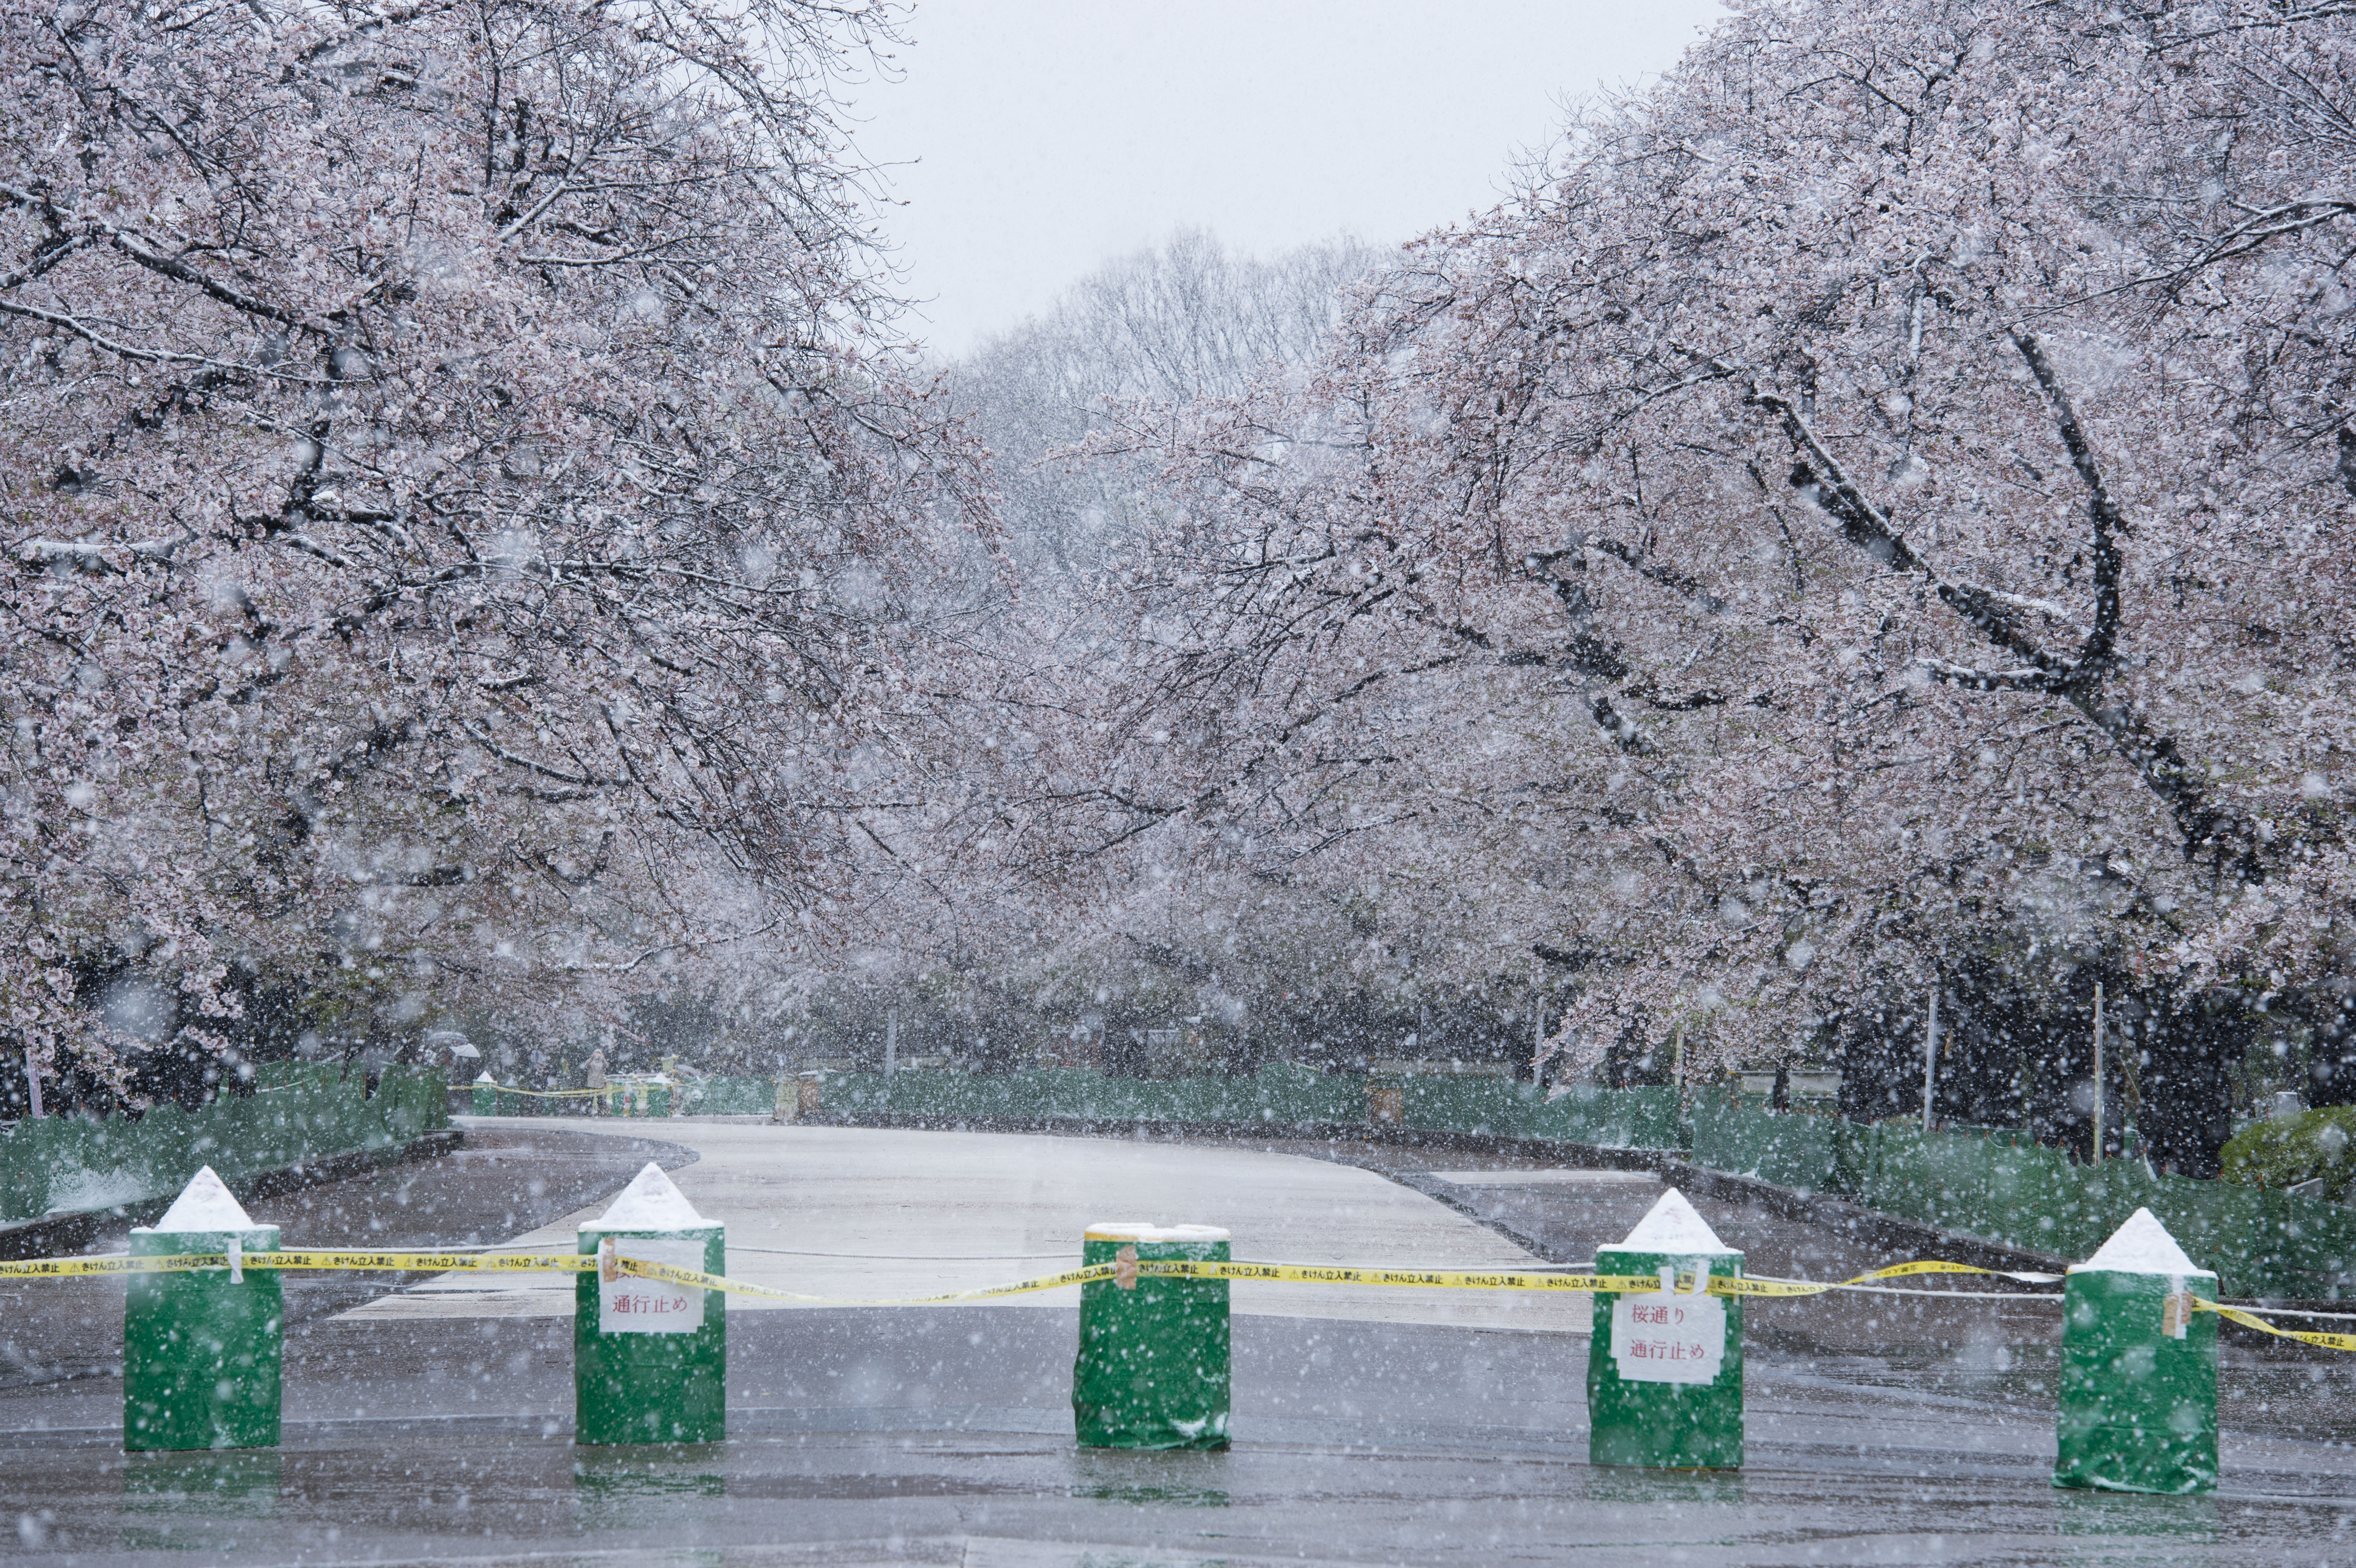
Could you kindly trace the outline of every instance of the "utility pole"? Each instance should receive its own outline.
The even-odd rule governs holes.
[[[44,1115],[42,1092],[33,1053],[28,1046],[25,1051],[25,1063],[28,1080],[30,1115],[37,1120]]]
[[[1939,995],[1935,987],[1930,996],[1924,1039],[1924,1075],[1922,1103],[1922,1128],[1926,1135],[1933,1130],[1936,1074]]]
[[[2093,1118],[2092,1163],[2100,1163],[2104,1156],[2104,996],[2103,984],[2097,982],[2094,994],[2094,1035]]]
[[[884,1072],[887,1076],[896,1072],[896,1007],[887,1007],[886,1034],[884,1051]]]

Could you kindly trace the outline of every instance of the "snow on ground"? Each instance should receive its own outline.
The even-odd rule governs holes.
[[[1527,1268],[1541,1260],[1456,1211],[1369,1171],[1312,1158],[1224,1147],[1001,1134],[773,1125],[677,1120],[564,1123],[565,1130],[663,1138],[696,1151],[699,1160],[670,1174],[699,1213],[727,1225],[729,1275],[755,1285],[848,1300],[920,1296],[1009,1282],[1077,1264],[1084,1228],[1108,1219],[1218,1225],[1231,1231],[1237,1260],[1449,1269]],[[1589,1299],[1519,1293],[1342,1287],[1240,1281],[1232,1288],[1237,1314],[1585,1333]],[[574,1293],[570,1275],[446,1275],[348,1312],[359,1320],[571,1315]],[[592,1207],[512,1239],[519,1247],[572,1252],[577,1229],[602,1212]],[[1005,1306],[1073,1306],[1078,1287],[1004,1298]],[[547,1127],[547,1122],[468,1117],[467,1126]],[[790,1306],[734,1296],[732,1312]]]

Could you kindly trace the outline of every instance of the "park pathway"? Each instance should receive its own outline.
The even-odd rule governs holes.
[[[699,1157],[670,1174],[704,1216],[727,1224],[728,1274],[749,1283],[837,1299],[900,1298],[999,1284],[1076,1265],[1084,1226],[1109,1220],[1214,1223],[1230,1229],[1237,1259],[1450,1269],[1528,1268],[1541,1260],[1462,1212],[1367,1170],[1319,1159],[1229,1147],[1002,1134],[800,1126],[676,1118],[664,1121],[563,1122],[565,1131],[659,1137]],[[1418,1289],[1366,1289],[1243,1281],[1233,1288],[1237,1314],[1574,1333],[1588,1329],[1588,1297]],[[353,1320],[570,1316],[574,1288],[569,1276],[475,1274],[441,1275],[349,1311]],[[603,1211],[599,1203],[511,1238],[519,1247],[572,1250],[577,1226]],[[1005,1298],[995,1306],[1072,1307],[1077,1286]],[[464,1118],[465,1125],[525,1131],[550,1127],[544,1119]],[[730,1311],[789,1308],[789,1304],[732,1296]]]

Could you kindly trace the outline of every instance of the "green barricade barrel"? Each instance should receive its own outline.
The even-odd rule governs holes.
[[[246,1254],[278,1251],[279,1228],[254,1224],[209,1165],[198,1173],[155,1227],[131,1231],[132,1256],[222,1253],[230,1258],[225,1267],[131,1275],[125,1302],[123,1339],[123,1446],[128,1450],[272,1447],[280,1442],[283,1330],[282,1286],[277,1269],[245,1269],[240,1261]]]
[[[497,1115],[498,1087],[488,1072],[484,1072],[472,1084],[472,1109],[474,1115],[487,1116]]]
[[[1228,1261],[1230,1232],[1215,1227],[1118,1222],[1092,1225],[1084,1233],[1084,1264],[1115,1264],[1117,1277],[1084,1285],[1072,1393],[1077,1442],[1088,1447],[1161,1449],[1224,1449],[1229,1445],[1230,1372],[1229,1285],[1226,1281],[1137,1276],[1124,1265],[1161,1260]]]
[[[659,1168],[649,1162],[600,1219],[579,1228],[579,1250],[600,1257],[600,1268],[576,1275],[575,1346],[576,1443],[594,1445],[719,1442],[725,1435],[725,1316],[723,1293],[627,1275],[615,1265],[623,1257],[718,1275],[724,1272],[724,1227],[703,1219]]]
[[[1740,1277],[1742,1253],[1727,1248],[1676,1189],[1671,1188],[1620,1245],[1597,1248],[1595,1267],[1601,1275],[1658,1276],[1659,1292],[1596,1294],[1588,1368],[1590,1464],[1671,1468],[1737,1468],[1742,1464],[1744,1434],[1741,1300],[1706,1294],[1708,1277]]]
[[[673,1088],[668,1079],[659,1076],[649,1081],[646,1087],[646,1114],[651,1117],[668,1117],[672,1114]]]
[[[2197,1267],[2147,1209],[2139,1209],[2087,1262],[2071,1267],[2065,1287],[2055,1486],[2169,1494],[2211,1490],[2218,1477],[2217,1316],[2193,1308],[2192,1300],[2216,1301],[2217,1275]]]

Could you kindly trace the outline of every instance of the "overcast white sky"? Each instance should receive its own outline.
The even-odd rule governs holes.
[[[1207,227],[1234,247],[1266,253],[1346,230],[1376,243],[1395,243],[1495,202],[1517,152],[1550,143],[1562,102],[1665,69],[1719,10],[1715,0],[1655,0],[1644,5],[1593,0],[921,0],[899,80],[862,89],[856,103],[862,153],[894,167],[884,222],[922,313],[913,330],[948,357],[1040,311],[1063,287],[1108,259],[1141,249],[1185,226]]]

